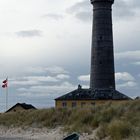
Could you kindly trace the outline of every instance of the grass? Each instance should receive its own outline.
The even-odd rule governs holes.
[[[70,109],[56,109],[54,108],[38,110],[26,111],[10,113],[5,113],[0,115],[0,125],[2,125],[10,127],[23,127],[27,126],[36,127],[43,127],[54,128],[58,126],[63,126],[65,131],[71,132],[75,131],[80,133],[85,132],[91,133],[94,129],[98,128],[97,135],[99,139],[102,139],[108,136],[109,136],[111,140],[120,140],[124,139],[133,140],[137,139],[136,140],[140,138],[140,100],[135,100],[137,101],[128,101],[124,103],[116,103],[118,104],[109,103],[102,105],[96,106],[96,108]]]
[[[121,140],[121,139],[129,137],[131,135],[132,131],[131,128],[132,130],[131,123],[130,123],[126,121],[118,120],[114,120],[109,124],[108,128],[108,132],[110,136],[111,136],[113,140]]]

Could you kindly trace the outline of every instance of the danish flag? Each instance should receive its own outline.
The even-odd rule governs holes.
[[[5,78],[7,79],[2,82],[2,86],[3,88],[7,88],[8,86],[8,78]]]

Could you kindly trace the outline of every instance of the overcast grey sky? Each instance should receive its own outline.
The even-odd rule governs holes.
[[[89,87],[90,56],[91,42],[92,16],[92,6],[89,0],[15,0],[0,0],[0,77],[1,81],[8,76],[9,78],[9,107],[18,102],[22,102],[31,103],[37,107],[45,107],[54,106],[54,102],[53,99],[76,88],[79,83],[83,85],[83,87]],[[122,92],[131,97],[140,96],[140,41],[140,2],[137,0],[115,0],[113,7],[113,23],[114,37],[115,59],[116,79],[117,89]],[[0,109],[3,110],[5,103],[5,93],[4,89],[1,89],[0,105]]]

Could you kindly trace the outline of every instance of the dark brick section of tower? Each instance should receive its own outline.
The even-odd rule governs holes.
[[[112,89],[115,90],[115,86],[114,65],[114,59],[113,44],[113,40],[112,21],[112,5],[114,2],[114,0],[91,0],[91,4],[93,4],[93,21],[92,40],[91,60],[91,65],[90,84],[90,88],[94,90]]]

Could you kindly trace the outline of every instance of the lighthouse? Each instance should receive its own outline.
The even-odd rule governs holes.
[[[79,84],[78,88],[70,92],[55,99],[55,106],[58,108],[73,108],[77,107],[90,106],[88,107],[94,106],[97,104],[106,103],[104,102],[110,101],[114,102],[119,101],[131,100],[131,98],[124,94],[116,90],[115,85],[115,74],[114,61],[113,40],[112,16],[112,5],[114,2],[114,0],[91,0],[91,4],[93,5],[93,22],[92,35],[91,56],[91,61],[90,84],[90,88],[86,89],[82,88]]]
[[[113,43],[113,39],[112,20],[112,5],[114,2],[114,0],[91,0],[91,4],[93,4],[93,20],[92,39],[91,59],[91,64],[90,83],[90,88],[94,90],[99,90],[114,89],[115,91],[115,77],[114,72],[115,74],[114,65],[114,60]]]

